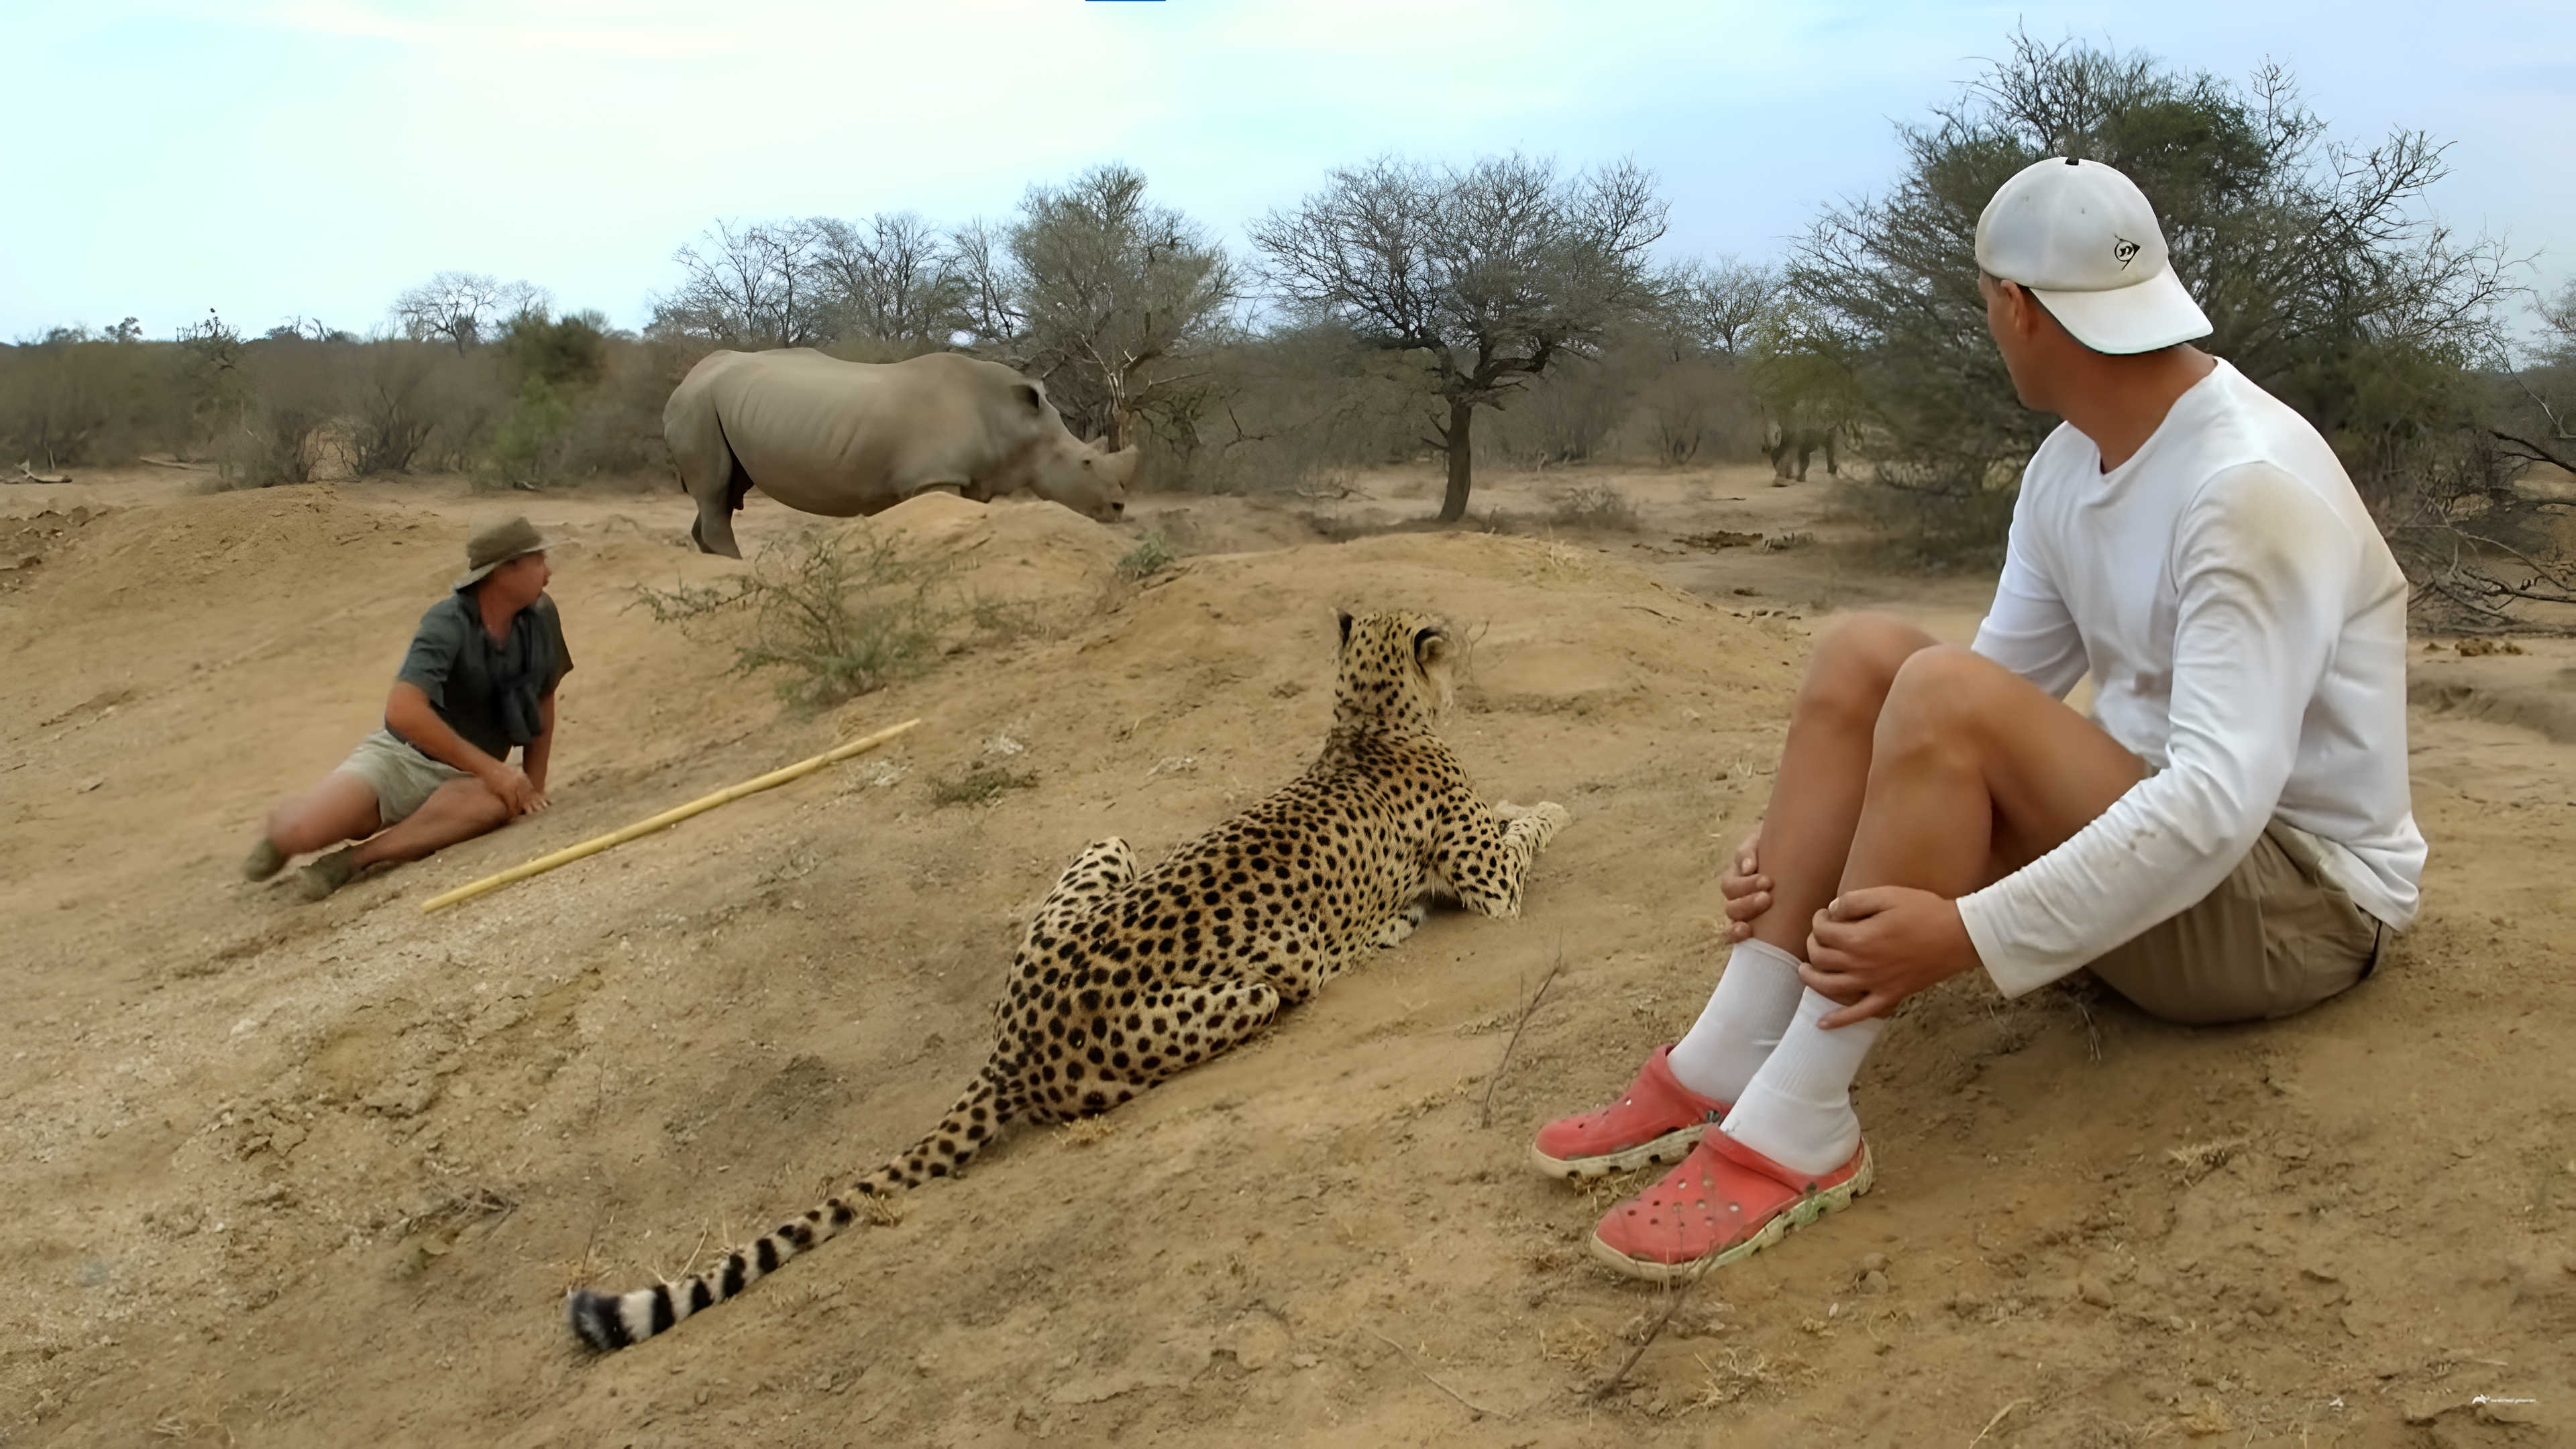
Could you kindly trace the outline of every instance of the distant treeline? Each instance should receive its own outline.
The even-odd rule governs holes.
[[[1336,170],[1299,203],[1252,220],[1238,255],[1116,163],[1029,190],[1012,215],[940,227],[911,212],[718,224],[674,254],[681,276],[639,335],[555,309],[543,288],[451,271],[404,292],[365,340],[299,320],[248,338],[213,316],[169,342],[144,342],[132,320],[101,335],[68,328],[0,350],[0,452],[50,469],[159,451],[213,462],[245,484],[348,471],[463,470],[515,485],[666,471],[658,414],[670,387],[708,350],[807,346],[870,362],[955,347],[1039,376],[1077,432],[1146,449],[1146,486],[1231,491],[1329,490],[1348,469],[1429,456],[1447,461],[1443,518],[1464,516],[1477,466],[1537,468],[1601,458],[1672,464],[1767,455],[1785,476],[1822,449],[1930,560],[1991,558],[2023,463],[2053,422],[2019,407],[1985,330],[1972,247],[1976,215],[2002,180],[2044,156],[2081,155],[2118,165],[2158,206],[2178,272],[2217,326],[2205,345],[2302,410],[2336,446],[2427,601],[2474,621],[2576,597],[2567,502],[2523,484],[2534,466],[2576,463],[2576,291],[2535,299],[2500,242],[2459,237],[2423,205],[2446,169],[2440,144],[2407,130],[2365,150],[2332,139],[2277,66],[2240,83],[2081,43],[2043,44],[2027,36],[1927,122],[1899,128],[1908,166],[1884,194],[1827,208],[1776,264],[1658,256],[1667,207],[1651,176],[1624,162],[1575,171],[1519,154],[1448,167],[1386,157]]]

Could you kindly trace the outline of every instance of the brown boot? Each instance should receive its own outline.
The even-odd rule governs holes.
[[[356,847],[345,847],[319,858],[306,866],[298,873],[298,888],[308,901],[321,901],[350,881],[358,871],[353,859]]]
[[[242,863],[241,872],[246,879],[255,882],[264,881],[276,875],[284,866],[288,856],[271,840],[263,836]]]

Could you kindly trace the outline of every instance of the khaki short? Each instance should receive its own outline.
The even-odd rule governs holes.
[[[373,789],[378,805],[381,826],[392,826],[417,811],[436,790],[453,780],[473,778],[466,772],[426,756],[382,727],[364,739],[338,770],[361,779]]]
[[[2276,820],[2227,878],[2200,902],[2090,963],[2094,975],[2154,1016],[2185,1024],[2206,1025],[2286,1017],[2348,989],[2376,970],[2391,932],[2338,888],[2320,882],[2313,845]]]

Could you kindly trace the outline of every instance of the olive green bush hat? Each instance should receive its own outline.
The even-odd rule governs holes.
[[[551,544],[525,516],[513,515],[482,522],[473,529],[467,545],[468,570],[454,581],[451,589],[464,589],[480,581],[500,565],[527,554],[544,551]]]

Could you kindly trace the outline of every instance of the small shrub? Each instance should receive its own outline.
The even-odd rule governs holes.
[[[1169,539],[1160,528],[1147,530],[1134,547],[1118,560],[1116,568],[1120,577],[1133,581],[1141,581],[1161,572],[1176,562],[1178,556]]]
[[[1551,514],[1552,521],[1562,526],[1597,528],[1629,528],[1636,523],[1636,511],[1632,502],[1610,485],[1596,482],[1572,485],[1555,493]]]
[[[1007,790],[1033,788],[1036,783],[1035,775],[1011,772],[987,761],[978,761],[954,776],[933,776],[929,782],[934,805],[989,805]]]
[[[1762,551],[1769,552],[1785,551],[1810,545],[1815,541],[1812,532],[1800,530],[1771,535],[1762,538],[1759,546]]]
[[[738,609],[749,615],[748,638],[737,646],[736,674],[777,668],[788,673],[776,686],[779,697],[802,708],[824,707],[927,671],[961,621],[974,612],[960,599],[953,562],[902,558],[892,539],[861,526],[842,530],[819,530],[764,550],[748,571],[715,585],[636,588],[637,599],[658,621],[684,624]]]
[[[317,407],[292,403],[275,403],[258,408],[244,459],[246,479],[255,486],[313,482],[324,448],[322,436],[332,419],[328,413]]]
[[[966,616],[976,634],[992,640],[1006,643],[1045,636],[1048,631],[1047,619],[1035,599],[1003,600],[978,596],[966,607]]]
[[[532,486],[551,480],[557,439],[571,423],[574,409],[565,389],[539,375],[530,375],[522,384],[516,399],[493,436],[490,453],[504,483]]]

